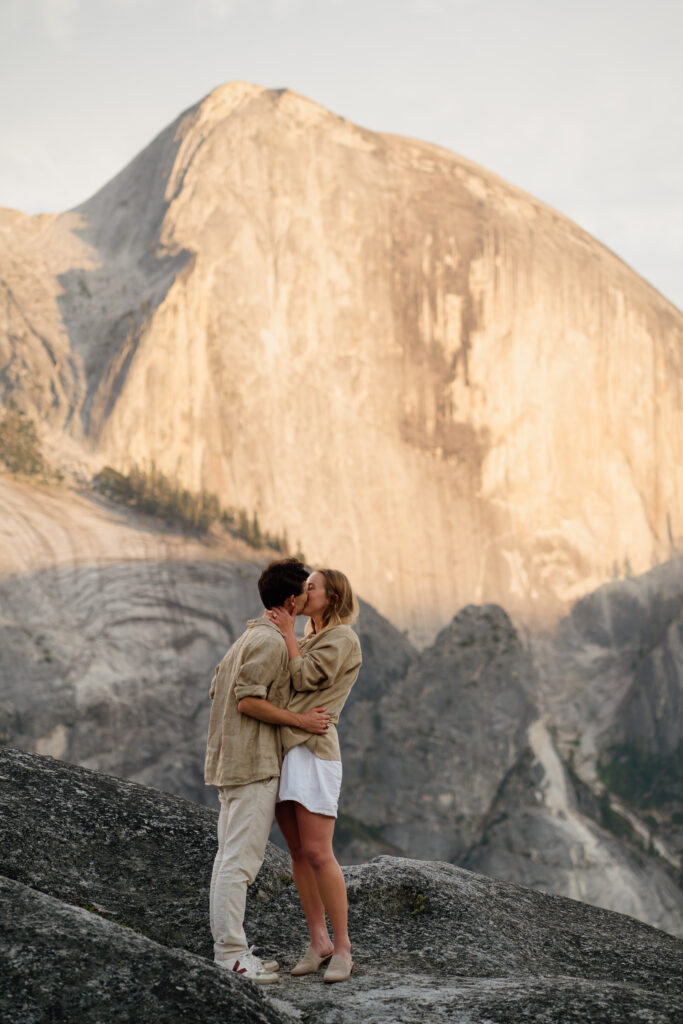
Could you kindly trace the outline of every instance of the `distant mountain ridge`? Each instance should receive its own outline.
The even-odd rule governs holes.
[[[365,131],[291,92],[231,82],[182,114],[102,190],[69,214],[32,217],[0,210],[0,393],[39,420],[56,459],[84,473],[153,463],[192,491],[207,490],[258,515],[264,530],[297,535],[311,560],[343,566],[361,593],[418,643],[427,643],[466,603],[501,603],[519,622],[553,624],[580,597],[615,575],[642,572],[671,557],[683,539],[683,315],[604,247],[559,214],[471,162],[429,144]]]

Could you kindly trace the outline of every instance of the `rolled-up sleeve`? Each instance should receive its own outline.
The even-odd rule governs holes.
[[[234,690],[235,696],[238,702],[245,697],[253,697],[266,698],[269,688],[280,672],[282,663],[282,646],[277,640],[264,642],[262,638],[259,643],[254,644],[246,650],[236,678]]]
[[[293,689],[300,692],[322,689],[331,684],[346,661],[350,653],[352,644],[346,636],[340,639],[331,637],[329,643],[319,643],[314,650],[289,660],[289,670]]]

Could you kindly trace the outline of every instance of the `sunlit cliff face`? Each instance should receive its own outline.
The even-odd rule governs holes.
[[[188,487],[216,492],[223,503],[257,511],[263,528],[297,539],[311,561],[341,568],[359,593],[418,640],[426,640],[466,602],[498,601],[524,622],[550,622],[579,596],[614,574],[643,571],[666,556],[683,533],[682,315],[619,260],[569,221],[481,168],[434,146],[362,130],[295,95],[237,83],[222,87],[171,125],[112,182],[72,215],[7,222],[3,243],[11,253],[0,343],[10,362],[7,384],[96,466],[153,462]],[[29,310],[35,329],[21,332],[18,309]]]

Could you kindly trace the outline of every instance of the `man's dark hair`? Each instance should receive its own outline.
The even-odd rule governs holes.
[[[260,596],[265,608],[269,609],[283,605],[286,599],[293,595],[297,596],[301,594],[309,573],[299,559],[291,558],[273,561],[264,569],[258,581],[258,587]]]

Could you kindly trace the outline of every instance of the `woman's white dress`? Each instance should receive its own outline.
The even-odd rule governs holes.
[[[305,744],[299,744],[288,751],[284,758],[281,771],[278,802],[290,800],[300,803],[311,812],[336,818],[338,803],[342,780],[342,762],[338,760],[325,760],[316,756]]]

